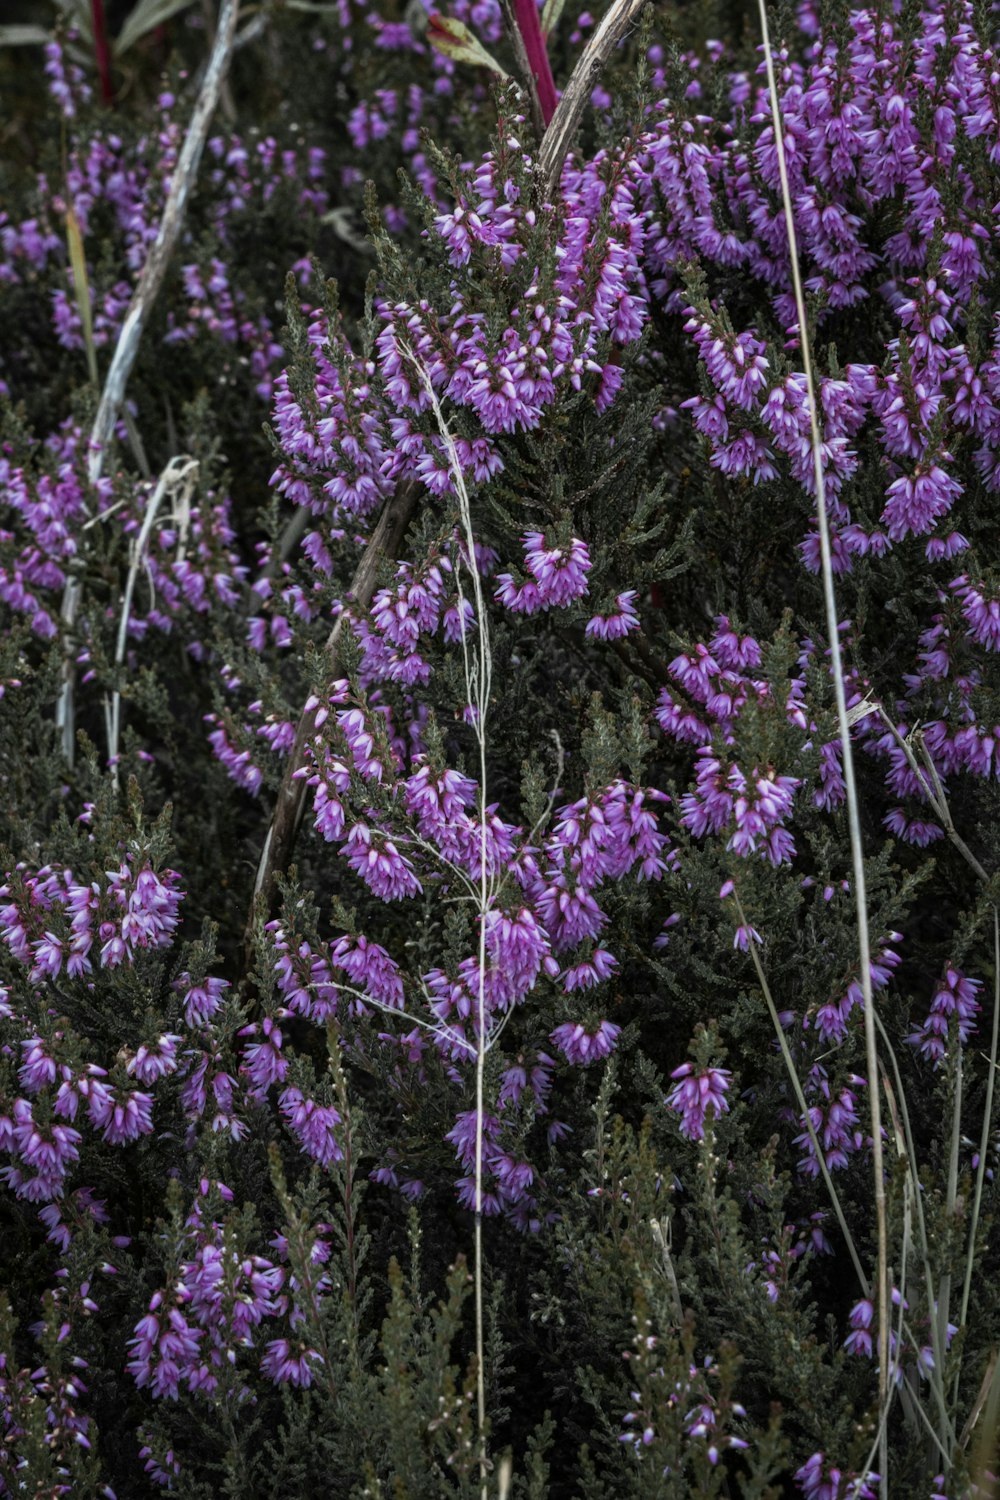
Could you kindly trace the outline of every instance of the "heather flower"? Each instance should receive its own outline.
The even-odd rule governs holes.
[[[824,1453],[820,1451],[813,1454],[796,1472],[794,1477],[805,1500],[841,1500],[846,1491],[858,1500],[876,1500],[879,1475],[868,1471],[864,1479],[829,1464]]]
[[[546,547],[544,533],[530,532],[524,534],[525,566],[531,579],[518,590],[510,574],[498,574],[496,598],[515,612],[529,613],[554,607],[564,608],[588,592],[587,576],[592,565],[586,543],[574,538],[565,546]]]
[[[604,615],[596,615],[589,620],[585,628],[586,635],[598,640],[610,641],[620,639],[640,627],[640,621],[634,607],[634,602],[637,596],[636,590],[622,592],[616,596],[614,612]]]
[[[49,1054],[46,1043],[38,1035],[22,1040],[21,1045],[24,1055],[18,1071],[18,1079],[22,1088],[28,1093],[37,1093],[47,1085],[55,1082],[58,1071],[56,1060]]]
[[[177,1047],[182,1038],[174,1033],[162,1033],[153,1045],[141,1044],[126,1066],[126,1071],[141,1083],[148,1085],[177,1070]]]
[[[560,977],[564,988],[567,993],[596,986],[610,978],[618,967],[618,961],[612,954],[603,948],[595,947],[588,958],[577,963],[564,971]]]
[[[317,1351],[301,1341],[292,1342],[284,1338],[269,1341],[261,1361],[261,1370],[277,1384],[287,1384],[304,1389],[312,1384],[315,1368],[323,1363],[322,1357]]]
[[[813,1067],[807,1086],[806,1095],[819,1093],[824,1103],[809,1107],[809,1118],[830,1171],[845,1168],[851,1156],[863,1147],[866,1139],[859,1123],[856,1089],[865,1086],[864,1080],[852,1074],[846,1084],[835,1093],[831,1088],[824,1068],[818,1064]],[[811,1135],[807,1129],[795,1138],[795,1144],[801,1147],[804,1153],[799,1162],[799,1170],[806,1176],[817,1177],[820,1171]]]
[[[305,1097],[298,1087],[287,1087],[279,1098],[279,1107],[293,1133],[299,1140],[305,1153],[324,1166],[342,1158],[343,1152],[336,1138],[335,1129],[341,1122],[341,1117],[333,1106],[321,1106],[315,1100]]]
[[[133,1338],[128,1341],[128,1346],[133,1352],[126,1367],[140,1389],[148,1386],[155,1397],[179,1398],[181,1381],[185,1380],[198,1357],[200,1342],[204,1335],[200,1329],[191,1326],[178,1307],[164,1308],[164,1293],[158,1292],[151,1299],[148,1312],[136,1326]]]
[[[221,1008],[225,992],[229,987],[229,981],[218,977],[208,977],[198,984],[193,983],[190,974],[183,972],[175,982],[174,988],[181,995],[184,1020],[189,1027],[196,1028],[204,1026]]]
[[[387,901],[403,899],[421,892],[422,887],[410,863],[401,853],[393,840],[364,822],[356,822],[351,829],[344,846],[344,852],[350,865],[380,899]]]
[[[938,521],[949,512],[955,500],[962,492],[962,485],[936,463],[928,465],[918,464],[912,474],[893,481],[887,491],[887,502],[881,517],[891,539],[896,542],[908,536],[919,536],[931,531]]]
[[[474,1110],[460,1114],[451,1130],[444,1137],[455,1146],[456,1153],[463,1166],[471,1169],[474,1165],[476,1157],[476,1142],[479,1117]],[[496,1149],[501,1127],[499,1120],[486,1112],[482,1117],[481,1131],[484,1155],[488,1157]]]
[[[284,1081],[289,1065],[281,1051],[283,1039],[282,1032],[273,1018],[266,1016],[260,1024],[253,1023],[241,1030],[240,1035],[260,1036],[261,1040],[248,1043],[244,1048],[241,1070],[249,1079],[252,1093],[263,1096],[270,1086]]]
[[[975,1028],[975,1017],[981,1009],[977,996],[982,987],[982,982],[964,975],[954,968],[948,968],[932,999],[929,1013],[922,1025],[908,1037],[909,1042],[937,1067],[946,1057],[948,1039],[953,1017],[956,1024],[959,1043],[964,1046]]]
[[[671,1075],[677,1082],[664,1103],[681,1116],[680,1131],[687,1139],[697,1141],[703,1139],[705,1119],[710,1108],[715,1118],[730,1109],[727,1094],[733,1076],[729,1070],[715,1067],[700,1068],[690,1061],[675,1069]]]
[[[613,1051],[621,1028],[613,1022],[601,1021],[596,1028],[578,1023],[563,1023],[550,1033],[550,1039],[571,1065],[585,1066],[608,1055]]]
[[[153,1096],[138,1090],[126,1091],[103,1087],[91,1091],[88,1104],[88,1114],[93,1125],[102,1132],[104,1139],[111,1145],[128,1144],[144,1134],[151,1134],[153,1127],[152,1118]]]
[[[871,1299],[864,1298],[852,1308],[849,1318],[851,1332],[845,1341],[844,1346],[849,1353],[862,1355],[871,1359],[873,1350],[873,1343],[871,1329],[874,1316],[874,1306]]]

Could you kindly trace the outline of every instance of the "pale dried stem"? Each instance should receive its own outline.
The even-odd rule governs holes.
[[[104,383],[88,444],[88,480],[93,487],[102,475],[106,449],[114,430],[144,331],[182,229],[188,199],[193,188],[212,117],[216,109],[231,58],[239,9],[239,0],[222,0],[217,32],[202,85],[170,185],[154,243],[149,251],[122,325]],[[73,635],[82,595],[81,579],[75,575],[68,578],[62,599],[61,618],[65,643],[61,686],[56,708],[56,722],[66,763],[73,764],[75,737]]]
[[[492,663],[484,594],[477,560],[469,494],[455,445],[426,367],[406,344],[400,345],[417,369],[432,408],[446,452],[457,495],[473,593],[479,653],[471,661],[464,621],[460,551],[456,557],[454,574],[459,595],[459,611],[466,689],[474,715],[474,731],[479,750],[480,878],[478,897],[479,934],[475,1092],[476,1104],[474,1247],[474,1284],[479,1462],[481,1500],[488,1500],[489,1459],[486,1434],[483,1227],[483,1133],[485,1060],[488,1049],[485,985],[487,916],[492,904],[487,852],[487,718],[491,695]]]
[[[298,775],[306,763],[306,746],[316,731],[316,714],[323,705],[302,711],[292,748],[287,758],[272,817],[259,859],[244,939],[244,971],[250,972],[253,960],[256,908],[261,902],[266,911],[272,903],[277,875],[287,869],[303,817],[307,789],[305,779]],[[405,483],[386,501],[378,521],[370,535],[352,580],[348,598],[355,607],[364,611],[371,602],[381,565],[386,558],[395,558],[415,509],[418,491],[415,484]],[[340,674],[340,643],[345,617],[341,613],[333,627],[325,645],[328,681],[332,684]]]
[[[150,536],[162,501],[168,496],[173,499],[178,489],[191,486],[198,467],[197,460],[186,456],[172,458],[162,473],[152,494],[146,504],[141,528],[133,547],[132,556],[123,597],[116,644],[115,665],[119,675],[124,664],[133,593],[140,569],[146,560]],[[121,689],[117,684],[113,690],[108,726],[108,757],[111,768],[114,792],[118,792],[120,783],[119,764],[119,747],[121,724]]]
[[[994,928],[994,996],[989,1064],[972,1211],[970,1222],[958,1326],[965,1327],[968,1312],[993,1112],[998,1051],[1000,1047],[1000,916],[996,906],[992,905]],[[883,706],[878,704],[878,712],[923,788],[930,806],[942,825],[949,840],[981,881],[988,884],[990,875],[957,832],[941,779],[919,729],[910,737],[904,736]],[[957,1087],[949,1168],[949,1197],[953,1202],[953,1179],[961,1093]],[[932,1318],[931,1325],[936,1345],[944,1345],[947,1325],[947,1307],[942,1311],[942,1298],[939,1292],[938,1317]],[[952,1391],[952,1403],[957,1402],[960,1370],[956,1370]],[[923,766],[919,763],[912,742],[918,745]],[[940,1360],[936,1346],[935,1359]]]
[[[992,1122],[1000,1029],[1000,916],[995,905],[993,909],[994,943],[994,995],[989,1065],[973,1200],[958,1327],[964,1327],[967,1319],[971,1290],[975,1250],[981,1213],[983,1191]],[[960,1372],[956,1371],[954,1392],[957,1397]]]
[[[749,949],[796,1099],[818,1165],[864,1296],[870,1296],[870,1282],[864,1270],[821,1144],[818,1137],[778,1011],[754,941],[750,941]],[[737,891],[733,893],[741,925],[750,927]]]
[[[506,35],[514,53],[515,66],[519,81],[527,95],[532,125],[536,133],[540,136],[545,132],[545,126],[536,82],[514,9],[513,0],[500,0],[500,6],[503,17]]]
[[[889,1325],[888,1232],[883,1157],[881,1108],[862,833],[841,652],[824,479],[818,408],[780,110],[765,0],[759,0],[759,12],[781,189],[789,248],[790,264],[807,391],[825,610],[842,756],[852,860],[852,890],[856,911],[872,1141],[872,1165],[877,1238],[877,1289],[879,1376],[879,1412],[881,1421],[889,1399]],[[889,1494],[888,1451],[884,1426],[880,1454],[880,1492],[884,1500]]]
[[[563,165],[592,92],[612,54],[636,22],[647,0],[614,0],[586,45],[563,92],[554,114],[542,138],[539,156],[545,195],[552,196],[558,184]]]
[[[863,1267],[817,1133],[813,1124],[803,1089],[772,992],[755,945],[751,943],[750,952],[795,1096],[810,1142],[864,1297],[871,1297],[871,1285]],[[918,1414],[944,1459],[949,1462],[948,1451],[918,1403]],[[942,1398],[935,1386],[935,1393],[942,1415],[945,1430],[953,1440],[954,1435]],[[915,1332],[904,1317],[903,1328],[913,1347],[919,1347]],[[733,893],[742,926],[749,926],[738,892]],[[919,1209],[919,1197],[915,1188],[914,1195]]]

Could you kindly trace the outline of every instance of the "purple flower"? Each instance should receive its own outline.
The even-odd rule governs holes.
[[[921,463],[916,466],[911,475],[903,476],[892,483],[887,490],[887,502],[881,517],[891,539],[896,542],[908,536],[919,536],[931,531],[939,519],[949,512],[956,498],[962,494],[962,485],[936,463],[926,465]]]
[[[300,1388],[307,1388],[312,1384],[315,1368],[323,1363],[322,1355],[301,1341],[291,1343],[288,1339],[280,1338],[269,1342],[261,1361],[261,1370],[277,1384],[288,1384]]]
[[[164,1033],[151,1045],[141,1044],[126,1066],[127,1073],[137,1078],[139,1082],[148,1085],[154,1083],[160,1078],[176,1071],[177,1067],[176,1047],[182,1038],[172,1033]]]
[[[585,628],[585,634],[597,640],[610,641],[620,639],[640,627],[640,621],[633,605],[638,592],[631,590],[618,594],[615,601],[615,610],[610,614],[593,616],[588,622]]]
[[[964,975],[954,968],[948,968],[933,997],[928,1015],[922,1025],[908,1037],[908,1041],[937,1067],[945,1058],[950,1027],[954,1017],[960,1045],[965,1045],[975,1028],[975,1017],[981,1009],[977,996],[982,987],[982,982]]]
[[[94,1126],[102,1131],[104,1139],[111,1145],[127,1144],[135,1140],[141,1135],[151,1133],[153,1128],[152,1117],[153,1100],[151,1095],[135,1090],[125,1092],[106,1087],[91,1091],[88,1108],[89,1117]]]
[[[845,1340],[844,1347],[849,1353],[862,1355],[871,1359],[873,1348],[871,1327],[874,1316],[874,1304],[869,1298],[860,1300],[852,1309],[849,1318],[851,1332]]]
[[[331,1162],[342,1159],[343,1153],[335,1134],[335,1128],[341,1124],[341,1117],[333,1106],[321,1106],[314,1100],[305,1097],[297,1087],[287,1087],[279,1098],[279,1107],[293,1133],[299,1140],[304,1151],[323,1166],[328,1166]]]
[[[665,1101],[667,1106],[681,1115],[680,1130],[687,1139],[697,1141],[703,1139],[705,1118],[710,1107],[715,1117],[729,1110],[727,1095],[732,1076],[729,1070],[713,1067],[699,1068],[693,1063],[688,1062],[675,1069],[671,1075],[677,1082]]]
[[[550,1033],[550,1039],[563,1054],[570,1064],[584,1066],[608,1055],[613,1050],[621,1029],[619,1025],[603,1020],[595,1028],[578,1023],[563,1023]]]
[[[208,977],[199,984],[193,984],[190,974],[182,973],[173,986],[181,994],[185,1023],[192,1028],[201,1028],[220,1010],[225,991],[229,988],[229,981],[216,977]]]
[[[496,599],[514,612],[530,613],[551,608],[565,608],[588,592],[587,576],[591,567],[589,552],[585,543],[574,537],[565,545],[546,548],[544,533],[530,532],[524,534],[525,566],[530,576],[525,584],[518,588],[510,574],[497,575]]]
[[[588,958],[577,963],[564,971],[560,978],[567,993],[596,986],[608,979],[619,967],[617,959],[608,951],[599,947],[595,947]]]
[[[385,901],[404,899],[422,892],[422,887],[409,862],[401,853],[392,839],[364,822],[357,822],[352,827],[343,848],[349,864],[379,898]]]
[[[849,1075],[848,1083],[835,1093],[831,1089],[824,1068],[816,1063],[807,1081],[807,1095],[819,1093],[824,1103],[809,1107],[809,1118],[824,1155],[827,1167],[831,1170],[846,1168],[851,1155],[860,1150],[866,1142],[859,1122],[855,1089],[865,1086],[865,1081],[856,1075]],[[807,1128],[795,1138],[795,1144],[803,1148],[804,1154],[799,1162],[799,1169],[805,1176],[818,1177],[820,1170],[811,1136]]]
[[[877,1493],[878,1475],[868,1470],[864,1479],[828,1464],[824,1453],[820,1451],[812,1455],[794,1476],[806,1500],[843,1500],[844,1494],[850,1494],[854,1500],[877,1500]]]
[[[262,1097],[271,1085],[282,1082],[288,1070],[288,1061],[281,1055],[282,1032],[272,1017],[265,1017],[259,1027],[255,1022],[241,1030],[240,1035],[260,1035],[262,1040],[249,1043],[244,1047],[241,1071],[249,1078],[252,1094]]]

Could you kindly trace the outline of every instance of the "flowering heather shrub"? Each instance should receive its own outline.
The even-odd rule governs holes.
[[[774,49],[809,326],[799,328],[764,61],[747,33],[715,41],[688,35],[686,13],[645,21],[611,59],[551,180],[528,93],[483,65],[483,46],[515,77],[518,56],[493,0],[455,0],[444,17],[343,5],[248,18],[109,443],[95,456],[91,439],[101,389],[156,240],[205,70],[205,19],[178,13],[137,50],[129,89],[105,106],[87,39],[63,32],[23,63],[35,95],[7,163],[0,223],[0,778],[0,1495],[465,1496],[968,1496],[989,1494],[1000,1424],[995,1167],[1000,566],[994,520],[1000,448],[1000,325],[995,216],[1000,121],[993,12],[960,0],[849,11],[836,0],[783,12]],[[804,333],[815,362],[823,472],[865,852],[871,973],[860,967],[844,763],[824,616]],[[595,16],[519,19],[564,90]],[[890,1275],[880,1310],[872,1203],[872,1093],[882,1102]],[[863,1036],[868,981],[879,1029],[876,1078]],[[878,1370],[880,1312],[889,1314],[888,1369]]]

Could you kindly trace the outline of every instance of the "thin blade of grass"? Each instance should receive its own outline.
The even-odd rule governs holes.
[[[120,57],[144,36],[190,6],[193,0],[140,0],[139,4],[132,9],[113,45],[115,56]]]
[[[963,1327],[967,1320],[974,1266],[975,1248],[980,1219],[987,1158],[990,1144],[1000,1032],[1000,914],[995,906],[993,912],[994,940],[994,998],[988,1074],[975,1183],[958,1326]],[[959,1376],[956,1372],[954,1395],[957,1400]]]
[[[879,1402],[881,1418],[888,1400],[889,1338],[888,1232],[882,1145],[882,1129],[864,859],[859,806],[845,688],[826,501],[818,407],[784,143],[782,123],[765,0],[758,0],[762,39],[802,355],[807,392],[824,599],[842,757],[852,861],[852,891],[856,912],[872,1142],[872,1166],[877,1238],[877,1292],[879,1367]],[[889,1493],[888,1450],[884,1429],[880,1462],[880,1492],[885,1500]]]
[[[104,382],[89,441],[88,479],[93,486],[102,475],[107,445],[112,436],[150,312],[156,300],[183,225],[187,202],[193,187],[211,121],[217,107],[231,56],[239,10],[239,0],[221,0],[219,25],[201,88],[170,184],[158,230],[129,305]],[[72,637],[82,596],[81,578],[76,574],[66,581],[61,608],[64,648],[60,687],[55,714],[64,760],[72,767],[75,747],[75,672]]]
[[[73,279],[73,292],[80,318],[88,369],[89,380],[96,386],[98,382],[98,372],[93,332],[92,301],[87,269],[84,244],[78,218],[71,203],[65,211],[67,244]]]

